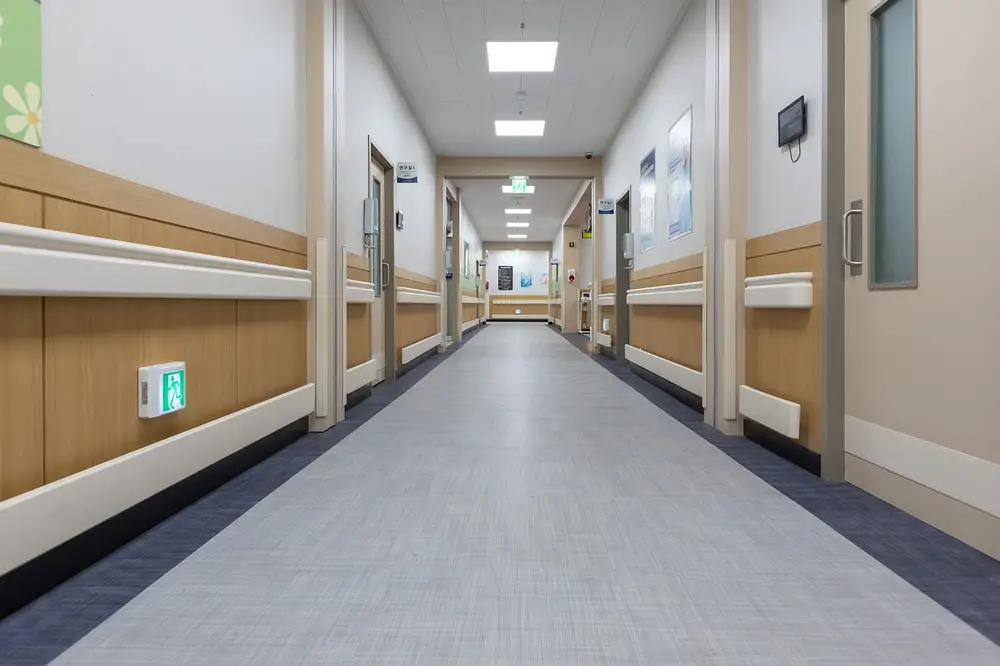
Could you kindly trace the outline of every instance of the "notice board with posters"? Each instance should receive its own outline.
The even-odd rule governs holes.
[[[505,291],[513,291],[513,277],[514,273],[513,266],[498,266],[498,290]]]

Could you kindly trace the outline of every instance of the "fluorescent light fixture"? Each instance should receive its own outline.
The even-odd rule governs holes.
[[[502,190],[504,194],[514,194],[513,187],[512,185],[503,185]],[[533,194],[535,191],[535,186],[527,185],[524,194]]]
[[[505,208],[505,214],[510,215],[530,215],[532,211],[530,208],[520,209],[522,208]]]
[[[508,239],[524,239],[528,238],[526,234],[509,234],[507,235]]]
[[[530,222],[509,222],[505,224],[509,228],[526,228],[530,226]]]
[[[487,42],[488,63],[490,72],[553,72],[555,65],[558,47],[558,42],[522,42]]]
[[[545,120],[495,120],[495,131],[497,136],[544,136]]]

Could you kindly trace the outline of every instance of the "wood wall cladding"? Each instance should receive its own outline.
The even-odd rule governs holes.
[[[497,300],[505,300],[501,297],[494,297],[490,309],[491,317],[501,315],[515,315],[519,309],[521,315],[543,316],[547,316],[549,312],[548,297],[542,297],[537,304],[529,303],[512,304],[496,303]],[[516,300],[523,300],[519,298]]]
[[[600,293],[615,293],[616,287],[616,278],[613,277],[602,280]]]
[[[422,275],[397,267],[396,268],[396,286],[437,292],[439,291],[439,282],[433,278]]]
[[[0,186],[0,222],[36,227],[43,227],[43,198],[37,194],[7,187]]]
[[[57,158],[17,142],[0,141],[0,185],[124,214],[226,238],[246,241],[303,255],[307,255],[307,240],[305,236],[224,211]]]
[[[237,347],[238,351],[238,399],[241,409],[304,385],[307,381],[307,342],[306,337],[307,303],[299,301],[250,301],[238,301]]]
[[[654,306],[632,307],[630,317],[629,344],[644,351],[696,370],[702,371],[702,309],[698,307],[652,305]]]
[[[19,388],[0,405],[0,500],[88,468],[306,384],[307,303],[301,301],[51,298],[0,298],[0,374]],[[0,142],[0,221],[153,246],[306,269],[307,242],[305,237],[76,165],[10,142]],[[137,367],[176,360],[188,363],[188,406],[180,412],[151,420],[138,419]]]
[[[135,450],[238,410],[236,301],[45,298],[45,482],[50,482]],[[180,412],[152,420],[140,420],[137,415],[137,367],[177,360],[187,362],[188,406]]]
[[[368,257],[352,253],[348,253],[347,260],[347,270],[346,275],[348,279],[357,280],[367,282],[371,282],[371,274],[370,263]]]
[[[807,310],[750,308],[746,310],[745,352],[746,356],[745,381],[749,387],[801,404],[800,443],[817,453],[821,450],[820,413],[821,372],[820,335],[822,262],[819,225],[817,223],[749,240],[747,246],[746,273],[748,277],[793,272],[813,272],[813,307]]]
[[[438,304],[426,304],[396,303],[396,339],[395,344],[397,363],[402,363],[402,349],[415,343],[426,339],[439,333]]]
[[[0,373],[5,385],[17,389],[3,392],[4,398],[0,403],[0,501],[42,485],[44,476],[43,407],[43,311],[41,298],[0,297]],[[43,227],[43,203],[41,195],[0,186],[0,221],[34,227]]]
[[[352,368],[371,360],[372,352],[371,306],[366,303],[348,303],[347,308],[347,367]]]
[[[0,297],[0,372],[5,388],[0,406],[0,501],[39,486],[44,482],[44,435],[43,388],[44,366],[42,298]]]
[[[629,306],[630,314],[629,344],[655,355],[696,370],[701,371],[703,366],[702,317],[702,308],[697,306],[654,305],[650,306]],[[702,258],[700,254],[637,271],[629,286],[633,289],[696,282],[703,280]]]
[[[464,303],[462,307],[463,311],[463,323],[476,320],[480,317],[480,305]]]

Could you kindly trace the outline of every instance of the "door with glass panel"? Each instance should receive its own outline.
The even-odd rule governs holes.
[[[385,205],[384,200],[385,172],[381,163],[371,160],[371,197],[376,200],[376,212],[378,233],[371,261],[373,280],[379,280],[383,287],[388,284],[388,268],[383,261],[385,246],[384,238],[386,233],[392,233],[392,228],[385,224]],[[387,303],[392,303],[393,294],[385,294],[383,289],[376,289],[377,296],[371,307],[371,340],[372,358],[378,362],[374,385],[384,381],[386,372],[385,343],[385,308]]]

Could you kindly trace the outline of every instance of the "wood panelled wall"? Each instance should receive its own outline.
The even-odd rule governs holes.
[[[518,309],[521,315],[544,316],[549,315],[549,295],[526,295],[513,293],[504,295],[495,294],[491,295],[490,310],[491,316],[506,315],[515,315]],[[497,302],[505,300],[534,301],[539,303],[504,304]]]
[[[651,306],[630,306],[629,344],[647,352],[701,372],[703,366],[702,317],[702,307],[694,306],[655,305]],[[703,258],[701,253],[677,260],[635,271],[630,282],[630,289],[635,289],[703,281]]]
[[[485,304],[481,303],[473,304],[463,303],[463,323],[479,319],[485,315]],[[463,290],[463,296],[468,296],[476,298],[480,298],[479,297],[475,290]]]
[[[372,333],[371,304],[365,303],[348,303],[347,308],[347,368],[353,368],[372,359]],[[357,254],[349,253],[347,261],[347,278],[370,283],[371,279],[370,263],[368,258]]]
[[[438,308],[444,306],[443,300],[441,304],[396,303],[395,324],[395,344],[397,365],[402,366],[402,349],[440,333],[439,327]],[[422,275],[397,267],[396,272],[396,286],[436,292],[440,293],[438,280]]]
[[[752,239],[747,242],[746,276],[751,277],[792,272],[811,272],[813,276],[813,307],[807,310],[789,309],[747,309],[745,342],[746,358],[745,381],[747,385],[769,394],[801,404],[801,426],[799,443],[819,453],[821,445],[820,420],[821,363],[820,352],[820,329],[822,264],[820,223],[819,222]]]
[[[0,404],[0,500],[6,499],[306,384],[306,303],[293,301],[49,298],[0,297],[0,373],[7,389]],[[305,269],[307,241],[304,237],[76,165],[11,142],[0,142],[0,221]],[[189,403],[186,410],[154,420],[138,420],[137,367],[176,360],[187,362]]]

